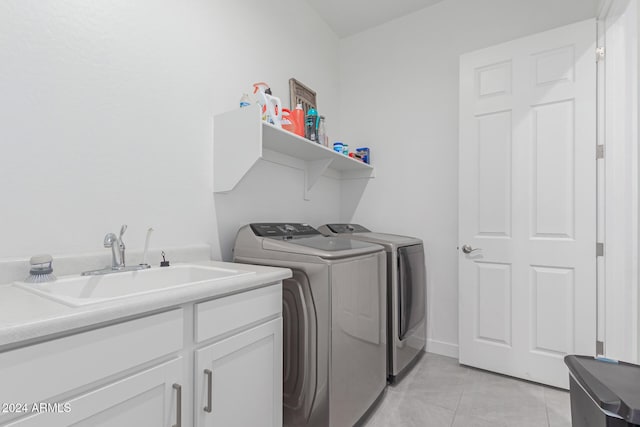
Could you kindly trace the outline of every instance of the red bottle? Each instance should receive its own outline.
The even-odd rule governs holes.
[[[299,103],[296,107],[291,113],[290,118],[293,123],[294,127],[294,133],[299,136],[304,137],[305,135],[305,114],[301,104]]]

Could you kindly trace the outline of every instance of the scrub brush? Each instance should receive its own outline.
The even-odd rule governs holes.
[[[25,280],[25,282],[30,283],[41,283],[53,281],[57,280],[53,273],[52,262],[52,255],[44,255],[39,255],[31,257],[30,262],[31,265],[30,274]]]

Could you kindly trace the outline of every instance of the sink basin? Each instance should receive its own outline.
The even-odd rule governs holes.
[[[169,289],[195,285],[206,285],[226,278],[243,276],[255,274],[255,272],[196,265],[179,265],[167,267],[160,267],[143,270],[113,273],[97,276],[81,276],[77,275],[61,277],[53,282],[35,284],[15,281],[13,285],[45,297],[73,307],[88,305],[136,295],[147,294]]]

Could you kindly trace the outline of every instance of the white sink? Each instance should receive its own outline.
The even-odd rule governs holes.
[[[81,276],[77,275],[61,277],[52,282],[40,283],[36,284],[23,282],[14,282],[14,286],[21,288],[45,297],[74,307],[88,305],[136,295],[147,294],[169,289],[195,285],[207,285],[220,280],[232,277],[238,277],[255,274],[255,272],[196,265],[178,265],[167,267],[159,267],[143,270],[113,273],[96,276]]]

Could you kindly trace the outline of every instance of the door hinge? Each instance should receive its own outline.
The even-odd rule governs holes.
[[[605,48],[603,47],[599,47],[597,48],[596,49],[596,62],[599,62],[605,59]]]
[[[604,355],[604,342],[602,341],[596,341],[596,356],[600,356]]]
[[[604,145],[597,145],[596,148],[596,159],[604,159]]]
[[[604,243],[596,243],[596,255],[597,257],[601,257],[604,256]]]

